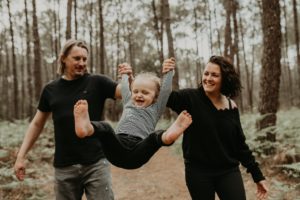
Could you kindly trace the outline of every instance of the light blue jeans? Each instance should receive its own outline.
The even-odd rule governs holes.
[[[66,167],[55,168],[55,192],[57,200],[81,200],[84,192],[85,193],[87,200],[113,200],[114,198],[112,187],[112,182],[110,170],[110,163],[105,159],[100,159],[99,161],[93,164],[89,165],[84,165],[78,164]]]

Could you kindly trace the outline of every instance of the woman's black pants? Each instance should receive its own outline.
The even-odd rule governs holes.
[[[245,190],[241,174],[238,168],[227,170],[218,171],[210,170],[201,170],[195,166],[191,166],[190,164],[185,164],[185,173],[186,183],[190,194],[193,200],[215,200],[215,193],[217,194],[220,200],[246,200]]]

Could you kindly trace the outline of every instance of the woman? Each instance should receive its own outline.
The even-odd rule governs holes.
[[[245,141],[245,137],[240,122],[238,109],[235,103],[231,98],[236,97],[239,93],[241,89],[241,85],[239,77],[235,71],[233,65],[223,57],[219,56],[212,56],[206,66],[202,76],[202,81],[199,88],[193,89],[185,89],[172,92],[169,98],[167,106],[179,113],[184,110],[190,113],[193,118],[193,123],[184,133],[182,146],[185,163],[186,183],[193,200],[214,200],[216,192],[221,200],[246,200],[245,191],[239,167],[240,163],[247,168],[247,172],[250,172],[254,181],[257,185],[257,195],[258,199],[262,199],[266,198],[268,190],[264,178],[252,153]],[[164,72],[173,69],[165,67]]]

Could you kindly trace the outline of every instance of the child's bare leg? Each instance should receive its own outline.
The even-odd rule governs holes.
[[[78,100],[74,106],[74,110],[75,128],[76,135],[80,138],[84,138],[84,137],[92,135],[94,133],[94,129],[90,121],[88,110],[88,104],[86,100]]]
[[[165,144],[172,144],[179,136],[183,134],[183,133],[189,126],[192,122],[192,118],[190,114],[186,111],[182,111],[178,116],[174,123],[162,134],[162,142]]]

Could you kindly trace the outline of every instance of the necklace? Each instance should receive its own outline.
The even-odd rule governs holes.
[[[66,80],[70,80],[69,77],[68,79],[66,75],[62,75],[62,78]]]

